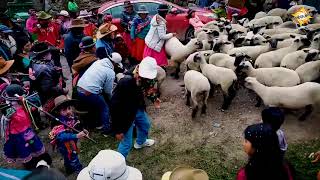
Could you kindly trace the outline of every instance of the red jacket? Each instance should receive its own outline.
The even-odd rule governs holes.
[[[41,42],[48,42],[50,45],[57,46],[59,45],[60,36],[59,31],[59,27],[56,23],[50,22],[47,28],[41,28],[35,27],[34,29],[34,33],[38,35],[38,41]]]
[[[97,29],[97,28],[93,23],[89,23],[84,29],[84,32],[85,36],[89,36],[94,37],[95,33]]]

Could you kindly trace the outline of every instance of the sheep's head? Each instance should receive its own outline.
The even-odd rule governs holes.
[[[208,35],[208,39],[213,39],[215,37],[219,36],[220,33],[216,30],[210,29],[208,30],[207,30],[206,34]]]
[[[241,52],[239,53],[232,54],[229,56],[234,57],[235,57],[234,66],[236,66],[236,67],[240,65],[242,62],[247,61],[251,61],[251,57],[246,54],[246,53]]]
[[[203,47],[203,43],[199,40],[196,38],[192,38],[194,39],[191,39],[187,45],[186,44],[187,48],[189,48],[195,51],[198,50],[202,49]]]
[[[245,79],[245,87],[249,89],[253,89],[254,84],[258,83],[259,82],[255,79],[257,78],[252,77],[248,77],[246,78]]]
[[[199,52],[195,54],[193,58],[193,61],[196,63],[201,63],[202,58],[200,53]]]
[[[314,49],[308,50],[310,49],[305,49],[303,50],[305,54],[306,52],[307,54],[305,60],[305,62],[314,61],[318,59],[319,59],[319,50]]]
[[[306,47],[310,45],[311,43],[307,37],[305,36],[301,36],[299,37],[295,37],[294,42],[298,47],[298,49],[303,49],[301,48]]]

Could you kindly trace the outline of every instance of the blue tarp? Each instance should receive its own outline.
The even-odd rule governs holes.
[[[0,179],[3,180],[20,180],[24,177],[30,174],[31,173],[30,171],[22,170],[8,169],[0,168]]]

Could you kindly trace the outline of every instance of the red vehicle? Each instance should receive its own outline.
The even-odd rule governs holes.
[[[195,11],[195,15],[197,15],[203,23],[210,22],[216,18],[215,14],[208,10],[203,9],[199,8],[194,8],[188,9],[166,1],[164,0],[130,0],[134,5],[134,9],[137,10],[139,5],[145,5],[147,8],[151,16],[157,14],[157,9],[160,4],[166,4],[171,8],[166,18],[167,22],[167,28],[169,32],[173,32],[177,33],[177,37],[182,41],[192,38],[194,35],[194,30],[193,26],[189,23],[188,14],[191,10]],[[107,13],[111,14],[113,18],[113,22],[121,31],[120,22],[121,15],[124,9],[123,4],[125,0],[113,0],[103,4],[101,8],[99,9],[99,13],[103,14],[107,14]]]

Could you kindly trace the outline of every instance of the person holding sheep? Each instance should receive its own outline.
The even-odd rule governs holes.
[[[150,121],[147,114],[145,110],[146,108],[144,97],[146,97],[153,102],[156,107],[160,109],[160,101],[158,97],[157,90],[154,88],[155,86],[157,74],[157,67],[156,60],[151,57],[145,57],[142,61],[135,69],[132,75],[126,76],[119,81],[116,87],[113,92],[113,95],[111,99],[111,111],[110,111],[112,122],[112,129],[115,134],[117,139],[121,141],[118,147],[118,151],[125,157],[127,157],[132,146],[133,132],[133,128],[136,127],[137,129],[137,139],[134,145],[134,149],[140,149],[144,147],[148,147],[154,145],[155,141],[151,139],[148,139],[148,136],[150,128]]]
[[[159,66],[167,66],[168,64],[167,58],[164,46],[165,41],[175,36],[175,33],[170,33],[166,34],[167,29],[166,27],[166,23],[167,23],[165,19],[167,14],[169,10],[168,5],[162,4],[158,7],[158,14],[155,15],[152,19],[150,23],[151,24],[150,29],[148,33],[145,38],[145,44],[146,44],[143,55],[144,58],[148,56],[155,58]]]
[[[142,5],[138,8],[140,9],[137,11],[138,14],[133,21],[130,32],[132,43],[131,56],[138,62],[140,62],[143,58],[143,53],[145,45],[145,41],[144,40],[150,28],[150,25],[151,19],[148,15],[149,11],[147,10],[146,6]]]

